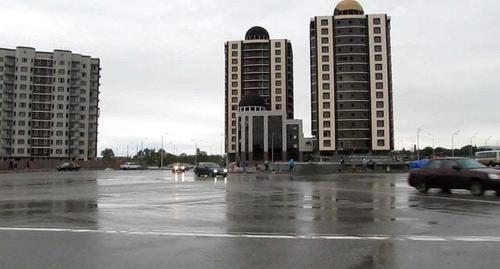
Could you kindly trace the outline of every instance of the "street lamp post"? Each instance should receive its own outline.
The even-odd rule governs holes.
[[[422,131],[421,128],[418,128],[417,133],[417,150],[416,148],[417,154],[417,160],[420,160],[419,144],[420,132]]]
[[[493,137],[489,136],[485,141],[485,147],[489,146],[488,145],[489,140]]]
[[[432,137],[432,143],[433,155],[433,159],[437,158],[436,157],[435,152],[435,136],[432,134],[428,133],[427,135],[431,137]]]
[[[164,161],[164,145],[163,140],[164,142],[163,137],[164,135],[168,135],[168,133],[166,133],[161,135],[161,144],[160,161],[160,168],[162,168],[164,164],[163,159]]]
[[[452,137],[452,150],[451,148],[452,153],[452,157],[454,157],[454,140],[455,136],[457,136],[460,132],[460,130],[459,130],[453,134]]]
[[[470,157],[472,158],[474,153],[473,150],[473,139],[476,138],[478,133],[475,133],[475,135],[471,137],[470,142]]]

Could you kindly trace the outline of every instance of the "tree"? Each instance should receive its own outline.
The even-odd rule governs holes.
[[[103,158],[103,159],[108,160],[109,160],[115,157],[115,155],[112,149],[107,148],[105,149],[101,152],[101,154]]]

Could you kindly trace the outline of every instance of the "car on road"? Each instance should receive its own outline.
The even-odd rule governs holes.
[[[184,165],[180,164],[174,164],[172,167],[172,173],[185,173],[186,169],[186,167]]]
[[[120,169],[125,170],[142,170],[142,166],[133,162],[126,162],[120,166]]]
[[[80,167],[77,163],[73,162],[65,162],[58,166],[57,165],[57,170],[60,171],[76,171],[80,170]]]
[[[492,150],[490,151],[485,151],[477,152],[476,155],[476,160],[481,163],[488,166],[494,167],[498,165],[500,165],[500,150]]]
[[[227,177],[228,170],[224,168],[218,164],[210,162],[200,162],[194,169],[194,171],[195,175],[199,177],[201,176],[216,177],[218,176]]]
[[[443,158],[431,160],[426,166],[420,169],[410,170],[408,180],[409,185],[415,188],[422,193],[427,193],[430,188],[438,188],[446,193],[450,193],[452,189],[466,189],[476,196],[482,196],[486,190],[494,190],[500,196],[500,171],[495,169],[489,168],[473,159],[463,158]]]

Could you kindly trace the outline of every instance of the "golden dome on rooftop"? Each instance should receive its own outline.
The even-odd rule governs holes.
[[[361,5],[357,1],[353,0],[342,0],[335,8],[335,15],[363,15],[364,11]]]

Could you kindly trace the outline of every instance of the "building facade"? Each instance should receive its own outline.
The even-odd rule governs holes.
[[[303,132],[303,125],[301,120],[292,119],[288,119],[286,112],[278,110],[267,110],[266,101],[255,92],[248,92],[241,100],[238,106],[237,117],[237,136],[236,161],[249,161],[254,162],[273,161],[286,161],[292,159],[299,161],[304,160],[304,153],[312,151],[312,143],[307,141],[304,137]]]
[[[244,95],[253,92],[257,93],[264,101],[266,111],[283,113],[286,119],[294,119],[293,100],[293,55],[291,41],[284,39],[270,39],[269,34],[264,28],[256,26],[247,31],[245,40],[229,41],[225,43],[225,148],[230,161],[236,160],[238,143],[237,130],[237,114],[240,101]]]
[[[394,149],[394,135],[392,89],[390,18],[385,14],[372,14],[366,15],[361,5],[354,0],[343,0],[336,6],[333,16],[319,16],[311,19],[310,26],[311,105],[312,127],[315,152],[324,155],[331,155],[337,153],[369,153],[386,152]]]
[[[97,136],[99,112],[100,60],[89,56],[77,54],[64,50],[55,50],[51,52],[41,52],[29,47],[18,47],[14,49],[0,49],[0,101],[1,109],[0,158],[5,159],[13,158],[46,159],[52,158],[63,159],[89,160],[97,158]]]

